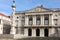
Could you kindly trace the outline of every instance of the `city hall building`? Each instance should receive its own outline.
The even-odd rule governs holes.
[[[40,6],[35,7],[29,10],[21,11],[15,11],[16,6],[15,5],[15,1],[13,1],[12,10],[11,18],[12,22],[11,21],[12,25],[12,26],[10,34],[13,34],[14,36],[14,38],[19,38],[32,37],[60,37],[60,9],[58,8],[53,9],[52,7],[52,9],[46,8],[42,5]]]

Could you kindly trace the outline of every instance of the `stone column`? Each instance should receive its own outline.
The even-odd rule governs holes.
[[[34,14],[33,19],[33,25],[36,26],[36,16]]]
[[[28,15],[26,15],[25,18],[25,26],[28,26],[29,18],[28,20]]]
[[[53,20],[53,15],[51,13],[51,19],[52,21],[51,22],[52,27],[54,23]]]
[[[44,37],[44,29],[42,28],[40,28],[40,37]]]
[[[44,26],[44,15],[41,15],[41,26]]]
[[[36,29],[32,29],[32,36],[35,37],[36,35]]]
[[[53,18],[52,20],[52,16],[53,15],[49,14],[49,26],[52,26],[52,22]]]

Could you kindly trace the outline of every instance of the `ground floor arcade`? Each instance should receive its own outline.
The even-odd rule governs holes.
[[[58,29],[56,28],[25,28],[24,31],[24,35],[26,36],[30,36],[35,37],[36,36],[43,37],[47,37],[58,36]]]

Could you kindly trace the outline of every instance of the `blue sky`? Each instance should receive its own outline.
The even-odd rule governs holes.
[[[44,7],[49,8],[60,8],[60,0],[15,0],[16,2],[16,11],[22,11],[30,9],[35,7],[39,5],[44,5]],[[6,14],[7,15],[11,15],[12,11],[11,4],[12,6],[12,0],[0,0],[0,12],[2,12]]]

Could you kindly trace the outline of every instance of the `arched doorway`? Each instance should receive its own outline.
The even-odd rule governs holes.
[[[32,29],[30,27],[28,30],[28,36],[31,36],[32,34]]]
[[[44,30],[44,36],[47,37],[48,37],[49,31],[46,27]]]
[[[40,36],[40,29],[37,28],[36,31],[36,36]]]

